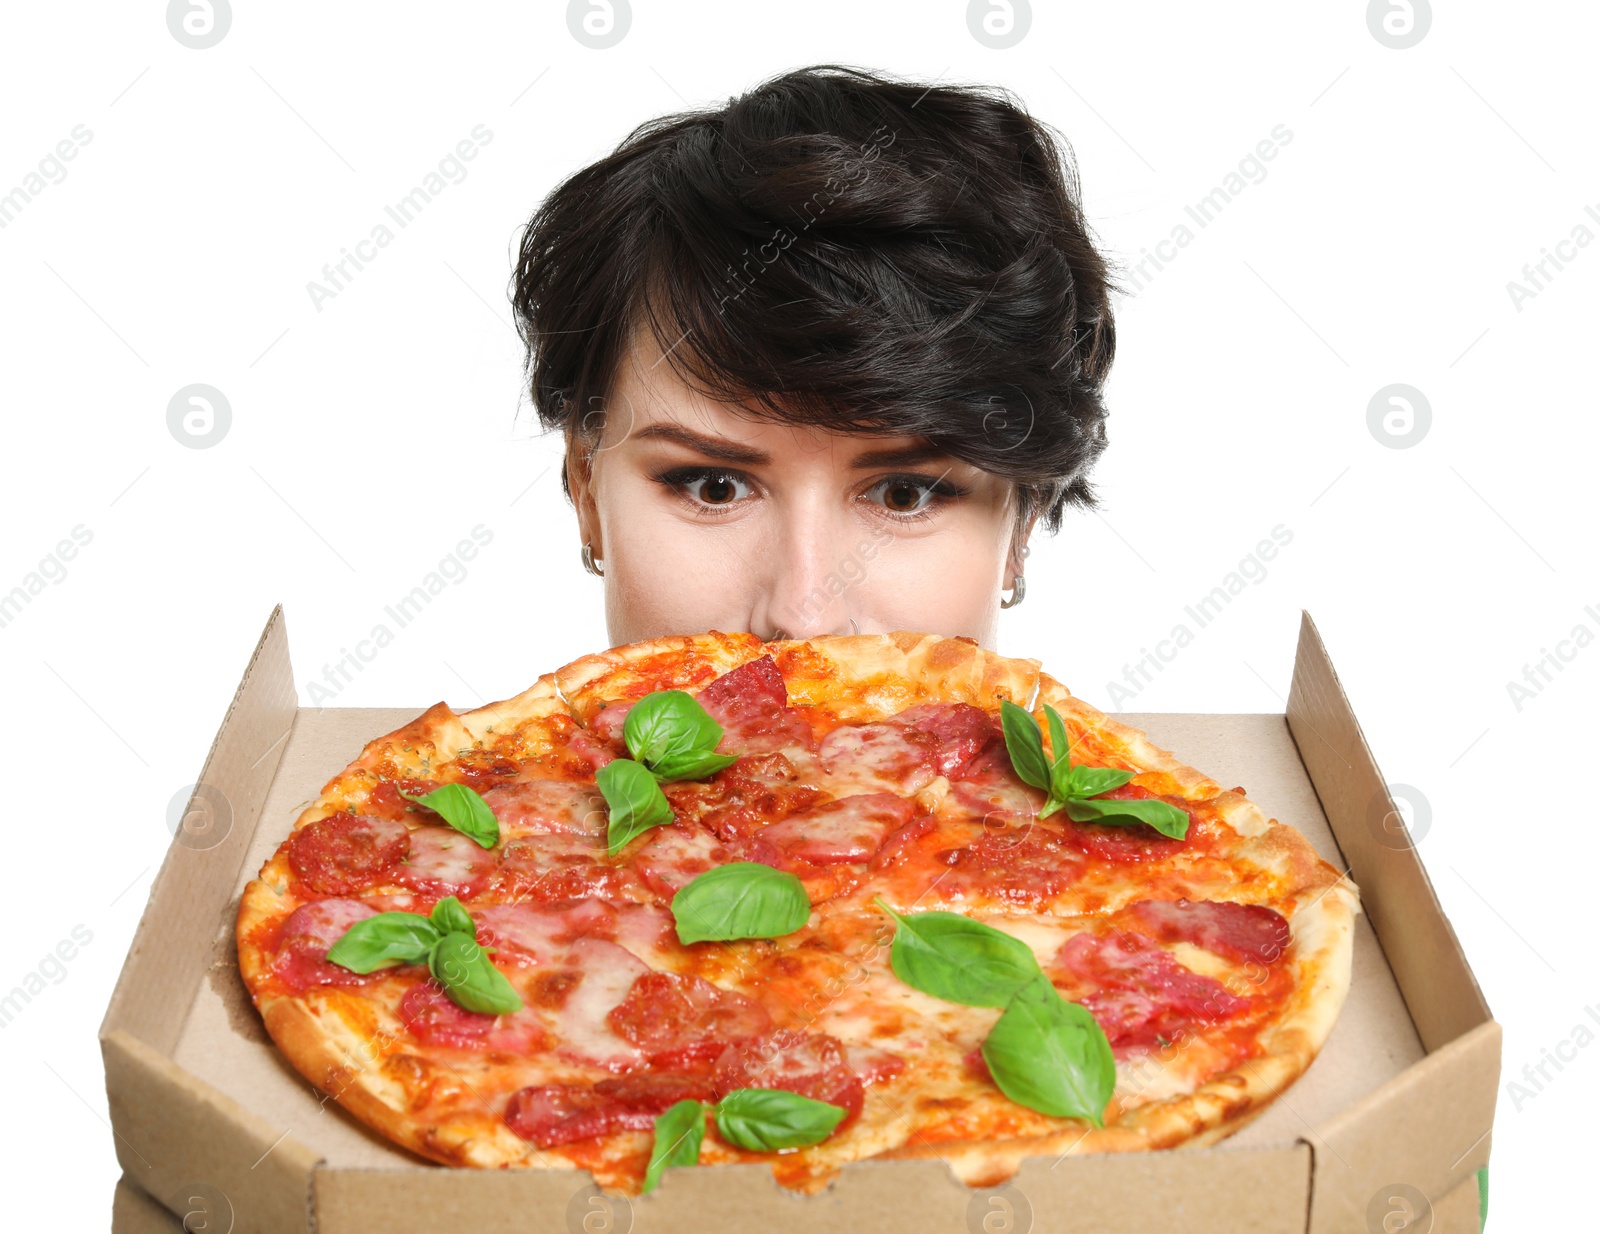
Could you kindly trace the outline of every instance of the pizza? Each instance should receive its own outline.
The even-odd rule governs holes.
[[[939,1157],[969,1186],[997,1185],[1029,1156],[1207,1146],[1245,1126],[1307,1069],[1329,1034],[1348,990],[1358,891],[1293,828],[1073,695],[1035,659],[1001,656],[970,640],[906,631],[764,642],[752,634],[716,632],[633,643],[576,659],[512,698],[460,714],[441,703],[363,749],[301,814],[241,897],[236,932],[241,975],[272,1039],[294,1067],[356,1118],[422,1158],[451,1166],[589,1171],[601,1186],[633,1195],[661,1183],[666,1167],[764,1160],[784,1187],[814,1193],[851,1161]]]

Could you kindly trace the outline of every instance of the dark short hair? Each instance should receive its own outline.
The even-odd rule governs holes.
[[[921,84],[854,67],[824,63],[780,74],[719,108],[668,114],[640,125],[610,154],[567,178],[538,206],[523,235],[511,293],[534,405],[543,424],[584,440],[598,439],[610,385],[636,328],[650,328],[681,380],[717,401],[740,404],[763,418],[845,432],[906,434],[928,438],[957,459],[1016,482],[1020,525],[1036,515],[1054,533],[1067,503],[1095,504],[1086,473],[1105,446],[1103,387],[1115,350],[1107,266],[1086,228],[1070,146],[1003,88]]]

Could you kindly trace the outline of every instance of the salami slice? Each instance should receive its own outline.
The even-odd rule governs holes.
[[[1219,981],[1186,968],[1156,942],[1143,934],[1127,931],[1111,931],[1103,934],[1083,933],[1067,941],[1053,960],[1053,973],[1099,1021],[1115,1051],[1167,1045],[1204,1026],[1232,1018],[1249,1009],[1252,1000],[1231,994]]]
[[[1016,826],[983,826],[969,844],[942,854],[950,869],[937,885],[940,896],[982,903],[999,902],[1030,909],[1043,908],[1078,881],[1087,865],[1081,855],[1063,842],[1062,833],[1054,827],[1030,821]]]
[[[479,943],[496,949],[501,957],[515,963],[530,965],[551,964],[561,959],[572,942],[581,937],[614,938],[618,913],[606,902],[590,899],[553,907],[530,904],[493,905],[478,910],[475,917]]]
[[[395,881],[400,863],[406,859],[411,848],[410,831],[402,821],[371,816],[340,813],[302,827],[291,836],[287,858],[294,873],[310,888],[319,894],[342,896]]]
[[[881,792],[839,798],[794,815],[763,829],[759,837],[786,856],[816,865],[869,861],[880,849],[889,835],[912,819],[913,803],[896,794]]]
[[[399,1003],[398,1013],[413,1038],[427,1045],[525,1055],[544,1050],[550,1045],[551,1037],[536,1012],[528,1006],[510,1015],[491,1015],[465,1010],[452,1001],[438,984],[430,980],[419,983],[408,990]]]
[[[771,1017],[763,1006],[745,995],[723,989],[698,976],[649,971],[636,979],[622,1002],[608,1013],[608,1022],[624,1038],[646,1053],[653,1065],[674,1068],[714,1061],[730,1042],[764,1033],[771,1028]]]
[[[317,985],[352,986],[364,984],[372,979],[332,963],[326,959],[327,952],[352,925],[375,914],[378,910],[364,901],[353,899],[325,899],[304,904],[285,917],[278,935],[273,971],[292,990],[301,991]]]
[[[604,835],[608,816],[603,796],[591,785],[562,780],[535,779],[515,781],[492,788],[483,794],[484,801],[495,815],[504,835],[566,833],[598,839]]]
[[[1254,960],[1271,963],[1283,958],[1291,942],[1291,931],[1286,919],[1270,907],[1224,901],[1192,901],[1180,898],[1174,901],[1142,900],[1129,905],[1127,910],[1149,933],[1162,942],[1186,941],[1235,961]]]
[[[516,1091],[508,1101],[504,1122],[515,1134],[546,1149],[624,1130],[652,1130],[657,1116],[681,1100],[713,1100],[713,1093],[705,1076],[658,1074],[606,1078],[591,1085],[570,1083],[532,1086]]]
[[[993,743],[1002,740],[999,728],[984,710],[969,703],[953,702],[934,702],[916,705],[897,714],[893,722],[930,734],[938,741],[934,754],[934,768],[937,773],[953,780],[961,776],[968,765],[975,765],[978,756]]]
[[[792,745],[809,751],[816,748],[816,740],[805,712],[788,706],[787,688],[772,656],[765,655],[738,667],[711,682],[696,696],[701,705],[726,730],[716,749],[724,754],[781,750]]]
[[[766,1035],[730,1044],[716,1060],[712,1073],[712,1084],[719,1096],[739,1088],[764,1088],[781,1089],[845,1108],[846,1115],[842,1126],[860,1113],[864,1096],[861,1077],[849,1066],[843,1043],[832,1035],[780,1028]]]
[[[649,971],[644,963],[621,946],[604,940],[585,938],[576,940],[566,951],[565,963],[582,977],[554,1014],[554,1028],[558,1039],[556,1051],[560,1057],[576,1063],[618,1072],[636,1067],[645,1061],[645,1052],[617,1032],[609,1020],[610,1012],[626,997],[637,978]]]
[[[818,757],[824,769],[837,781],[851,785],[856,792],[885,791],[910,794],[930,783],[938,773],[937,765],[941,755],[941,742],[932,734],[911,726],[877,721],[867,723],[842,725],[829,732],[818,746]]]
[[[404,863],[396,869],[394,880],[419,892],[440,897],[455,896],[464,900],[474,895],[487,884],[498,860],[493,850],[485,850],[473,839],[451,827],[430,825],[417,828],[410,835],[410,852]]]
[[[658,828],[635,857],[633,864],[646,884],[658,894],[668,899],[679,889],[701,873],[734,859],[732,853],[712,834],[696,826],[679,823]]]
[[[1113,864],[1129,864],[1153,861],[1172,856],[1193,845],[1193,826],[1185,840],[1169,837],[1144,823],[1065,822],[1068,841],[1092,859]],[[1098,800],[1149,799],[1156,795],[1138,785],[1128,784],[1099,796]]]
[[[499,896],[510,902],[554,903],[591,898],[619,905],[647,895],[637,870],[630,864],[609,859],[600,840],[566,833],[551,833],[502,840],[500,862],[490,878]]]

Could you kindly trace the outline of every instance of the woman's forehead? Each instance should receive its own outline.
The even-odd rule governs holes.
[[[898,433],[867,433],[838,430],[816,425],[795,425],[759,417],[728,408],[718,408],[707,413],[678,416],[659,412],[635,417],[617,441],[628,440],[638,444],[667,443],[731,465],[761,467],[801,455],[828,455],[859,467],[909,465],[950,458],[944,449],[924,437]]]
[[[686,384],[668,362],[658,343],[647,333],[631,348],[606,403],[602,438],[608,450],[629,442],[639,445],[673,444],[730,464],[757,466],[783,458],[824,453],[865,465],[910,465],[917,462],[950,458],[947,452],[921,435],[896,432],[864,432],[859,429],[834,428],[822,423],[792,424],[762,413],[754,401],[747,405],[731,404],[708,396]]]

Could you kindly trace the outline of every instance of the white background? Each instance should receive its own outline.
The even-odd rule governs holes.
[[[573,38],[562,6],[240,3],[221,42],[195,51],[169,34],[161,3],[8,6],[0,34],[0,194],[11,191],[79,124],[93,137],[0,232],[6,466],[0,593],[20,583],[79,524],[93,539],[0,633],[9,750],[8,937],[0,991],[20,982],[78,924],[94,938],[2,1033],[14,1130],[38,1151],[13,1197],[77,1229],[102,1226],[116,1175],[95,1032],[169,837],[170,802],[191,783],[271,606],[284,602],[301,693],[479,523],[494,535],[467,573],[342,690],[334,706],[480,704],[604,643],[599,583],[580,570],[576,531],[524,395],[505,295],[516,234],[544,193],[652,115],[725,100],[788,67],[842,61],[929,80],[1003,84],[1075,145],[1091,222],[1114,256],[1135,263],[1280,124],[1293,138],[1165,270],[1120,304],[1109,451],[1096,475],[1105,506],[1034,542],[1026,603],[1003,616],[1001,651],[1034,656],[1093,703],[1280,523],[1293,542],[1127,706],[1136,711],[1281,711],[1301,607],[1316,617],[1387,779],[1414,787],[1432,815],[1418,848],[1505,1033],[1504,1081],[1567,1041],[1600,995],[1589,918],[1596,843],[1592,708],[1600,647],[1561,643],[1580,625],[1600,636],[1592,477],[1597,444],[1593,363],[1600,244],[1585,248],[1519,306],[1506,286],[1583,222],[1600,237],[1593,55],[1599,33],[1594,6],[1440,5],[1421,41],[1396,51],[1372,35],[1363,4],[1041,5],[1022,41],[997,51],[972,36],[962,3],[813,3],[800,8],[637,2],[626,38],[600,51]],[[1580,1195],[1574,1147],[1592,1135],[1600,1050],[1565,1045],[1570,1060],[1529,1098],[1502,1089],[1494,1139],[1492,1212],[1500,1230],[1554,1228]],[[467,172],[319,312],[306,289],[478,124],[493,133]],[[210,449],[187,448],[167,428],[168,400],[191,382],[216,386],[231,404],[231,429]],[[1424,393],[1432,426],[1411,448],[1395,449],[1368,428],[1368,401],[1393,382]],[[1518,708],[1506,687],[1530,664],[1563,648],[1573,659]]]

